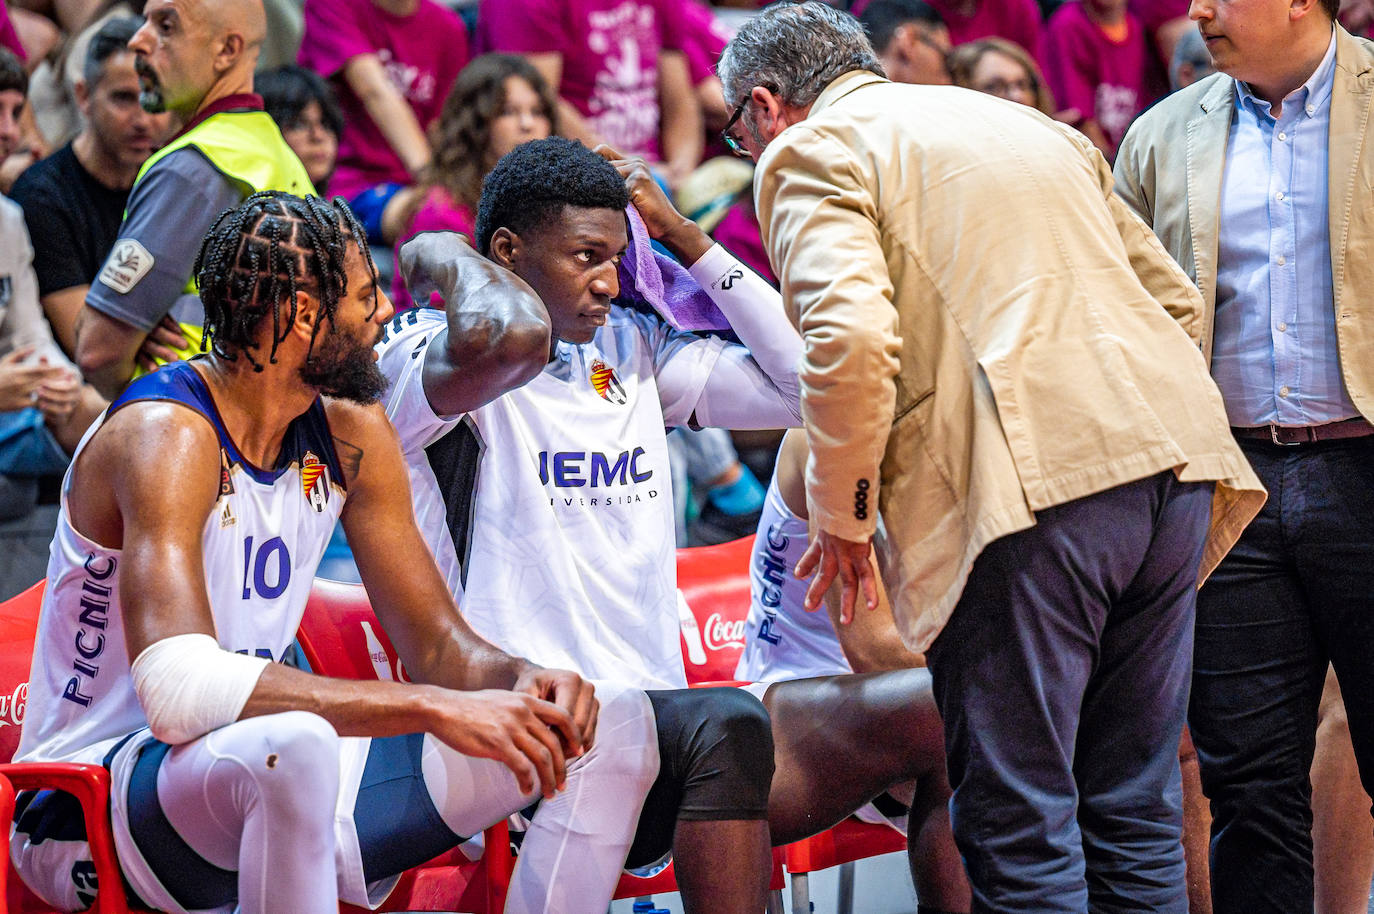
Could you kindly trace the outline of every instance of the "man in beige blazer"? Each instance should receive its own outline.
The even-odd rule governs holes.
[[[807,469],[808,508],[816,537],[798,572],[821,568],[807,596],[811,605],[838,575],[847,612],[860,592],[871,608],[876,598],[867,549],[873,539],[899,628],[912,650],[926,651],[946,731],[954,832],[968,869],[977,911],[1186,910],[1176,753],[1187,697],[1195,586],[1232,544],[1265,497],[1227,429],[1222,403],[1199,352],[1201,298],[1143,223],[1112,195],[1110,169],[1086,139],[1027,108],[962,89],[889,84],[855,21],[815,1],[770,7],[743,27],[721,58],[720,74],[738,115],[727,129],[731,143],[758,157],[756,197],[765,243],[805,342],[801,396],[812,456]]]
[[[1202,291],[1201,344],[1224,398],[1230,426],[1272,498],[1200,593],[1190,725],[1212,811],[1212,890],[1216,912],[1288,912],[1313,910],[1312,819],[1310,775],[1322,688],[1329,661],[1342,685],[1356,757],[1366,790],[1374,789],[1374,425],[1374,212],[1374,155],[1368,146],[1374,93],[1374,45],[1333,25],[1338,0],[1194,0],[1191,11],[1220,72],[1170,97],[1142,116],[1128,133],[1117,159],[1118,193],[1151,227]]]

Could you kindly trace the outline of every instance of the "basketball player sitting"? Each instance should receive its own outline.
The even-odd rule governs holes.
[[[166,911],[337,912],[339,898],[361,906],[380,902],[399,874],[543,796],[513,880],[507,911],[605,912],[657,763],[651,712],[643,693],[610,684],[597,689],[571,672],[544,669],[479,639],[462,619],[415,526],[397,439],[376,401],[385,386],[371,350],[393,309],[380,288],[358,224],[343,204],[265,192],[219,217],[196,261],[212,352],[136,380],[82,442],[68,474],[40,620],[19,760],[98,762],[109,768],[115,845],[126,885],[96,885],[79,808],[62,793],[23,796],[11,856],[27,884],[61,911],[85,909],[100,892],[129,892],[131,903]],[[321,553],[341,516],[374,608],[416,683],[352,682],[313,675],[278,664],[297,630]]]
[[[520,645],[531,657],[648,688],[656,712],[662,770],[646,804],[629,863],[642,864],[672,847],[686,909],[757,914],[766,894],[767,842],[787,843],[828,828],[897,782],[920,784],[912,814],[922,911],[967,911],[970,901],[947,824],[940,726],[923,677],[910,671],[879,677],[834,677],[765,687],[772,730],[746,741],[704,696],[748,697],[744,690],[687,690],[679,642],[672,510],[664,426],[783,427],[800,425],[796,364],[802,350],[776,292],[671,207],[640,162],[609,162],[575,143],[552,139],[523,145],[502,159],[485,183],[475,235],[483,261],[451,236],[422,236],[402,250],[403,270],[424,297],[432,287],[443,295],[448,310],[406,312],[387,326],[379,363],[392,385],[384,401],[407,454],[417,517],[470,624],[498,645]],[[632,198],[651,235],[676,254],[743,343],[673,330],[662,317],[615,303],[621,289],[616,267],[629,245],[624,209]],[[533,291],[517,298],[489,283],[498,266],[514,271]],[[769,770],[776,758],[776,774],[757,799],[745,800],[748,772]],[[703,741],[721,750],[707,758]]]

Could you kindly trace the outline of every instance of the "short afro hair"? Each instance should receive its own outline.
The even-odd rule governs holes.
[[[477,249],[484,255],[489,255],[491,239],[497,229],[504,227],[517,234],[544,227],[560,216],[565,206],[624,210],[630,203],[624,180],[610,163],[578,142],[557,137],[523,143],[504,156],[484,180],[475,229]]]

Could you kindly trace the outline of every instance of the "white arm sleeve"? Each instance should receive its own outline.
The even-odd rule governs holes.
[[[800,388],[797,370],[802,354],[802,340],[785,315],[780,293],[718,243],[689,268],[692,277],[707,291],[744,345],[724,348],[701,394],[695,410],[698,425],[738,429],[795,427],[801,425]]]
[[[222,649],[214,638],[205,634],[181,634],[156,641],[141,652],[131,666],[135,689],[154,737],[165,743],[176,745],[190,741],[237,720],[269,661],[265,658],[233,653]]]

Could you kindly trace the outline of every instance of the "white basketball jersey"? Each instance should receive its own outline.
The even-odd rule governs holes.
[[[771,682],[853,672],[840,647],[829,613],[824,607],[809,613],[804,607],[804,596],[810,580],[796,579],[792,571],[808,547],[808,524],[793,513],[782,500],[775,477],[770,484],[755,540],[750,569],[751,606],[745,625],[745,646],[735,673],[737,679],[755,682]]]
[[[665,427],[687,424],[725,341],[674,331],[657,317],[616,306],[590,344],[557,344],[554,360],[531,382],[464,416],[437,417],[421,384],[428,343],[447,327],[443,312],[418,308],[394,318],[379,346],[381,367],[392,383],[385,403],[406,453],[417,520],[467,620],[479,634],[506,650],[541,664],[645,688],[685,687],[676,604],[676,555]]]
[[[243,458],[223,427],[207,386],[190,362],[176,362],[132,383],[107,411],[106,417],[135,400],[172,400],[198,412],[215,428],[220,444],[220,466],[206,470],[219,473],[220,495],[203,528],[206,584],[218,642],[223,649],[280,660],[295,636],[319,562],[341,510],[345,494],[323,405],[319,399],[288,427],[277,469],[261,470]],[[113,742],[148,725],[133,688],[120,608],[119,567],[122,553],[89,540],[72,526],[67,501],[69,470],[50,560],[29,685],[28,709],[16,760],[100,761]],[[83,440],[78,455],[105,418],[101,418]]]

